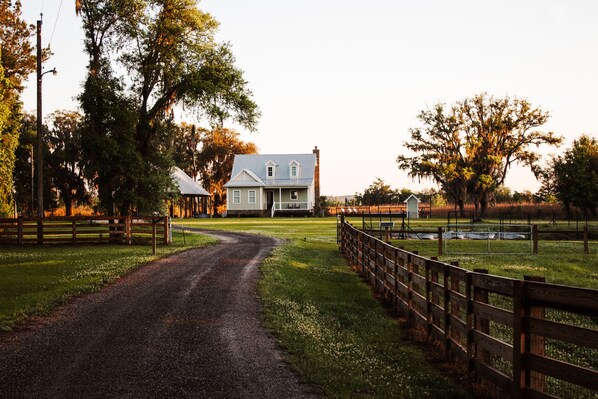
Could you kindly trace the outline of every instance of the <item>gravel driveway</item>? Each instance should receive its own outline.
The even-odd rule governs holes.
[[[149,264],[97,293],[78,298],[57,310],[53,315],[13,332],[0,335],[0,398],[293,398],[316,397],[313,390],[302,384],[284,361],[271,336],[262,326],[261,311],[256,289],[261,261],[279,243],[273,238],[236,233],[212,232],[222,241],[219,245],[188,251]]]

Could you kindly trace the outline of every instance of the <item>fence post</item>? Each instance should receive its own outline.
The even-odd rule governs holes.
[[[466,361],[465,365],[466,369],[466,379],[471,382],[473,369],[472,360],[476,355],[474,350],[473,341],[474,319],[472,302],[472,277],[473,277],[472,273],[466,272],[465,291],[466,303],[464,311],[464,317],[466,324],[466,332],[465,336],[466,346],[465,344]]]
[[[525,374],[526,382],[526,386],[539,392],[544,392],[546,388],[546,380],[544,375],[540,373],[532,371],[526,368]],[[544,356],[546,345],[544,337],[533,334],[529,334],[529,340],[526,345],[526,352],[532,353],[536,355]],[[537,319],[545,319],[545,308],[540,306],[531,306],[527,301],[524,305],[525,314]],[[524,281],[545,282],[545,278],[538,276],[524,276]]]
[[[72,243],[75,244],[77,243],[77,218],[78,217],[74,216],[72,218],[72,233],[71,231],[72,237]]]
[[[341,252],[342,253],[344,254],[344,244],[345,246],[344,239],[344,226],[345,216],[341,214],[340,221],[339,231],[338,235],[340,240]]]
[[[443,267],[443,274],[444,312],[444,326],[445,332],[444,343],[445,357],[447,360],[450,359],[450,309],[450,298],[449,275],[449,266],[445,264]]]
[[[454,276],[451,276],[451,286],[450,290],[456,293],[460,293],[460,287],[459,280],[454,278]],[[455,317],[459,318],[460,314],[458,307],[454,305],[453,301],[451,299],[450,304],[450,313]],[[461,343],[461,333],[457,330],[452,330],[452,337],[460,343]],[[450,263],[452,266],[459,267],[459,261],[454,261]]]
[[[170,227],[169,221],[169,217],[167,214],[164,218],[164,245],[168,245],[169,243],[169,225]]]
[[[17,228],[17,241],[18,245],[22,245],[23,243],[23,217],[21,216],[18,217]]]
[[[587,223],[584,227],[583,235],[584,241],[584,254],[587,255],[589,254],[589,233]]]
[[[410,323],[413,322],[413,269],[412,256],[408,254],[407,265],[407,282],[408,292],[407,296],[408,308],[408,319]]]
[[[432,336],[433,326],[433,318],[432,313],[433,307],[432,288],[431,279],[432,281],[430,266],[430,261],[428,258],[425,262],[425,279],[426,301],[426,320],[427,340],[430,341]]]
[[[438,322],[438,319],[434,320],[433,312],[434,306],[439,306],[440,300],[438,293],[432,291],[432,286],[437,287],[439,275],[437,270],[433,271],[430,266],[430,282],[436,284],[429,284],[430,296],[431,302],[430,306],[431,322],[431,332],[433,329],[434,321]],[[438,257],[431,257],[430,262],[434,262],[438,261]]]
[[[125,242],[127,245],[131,245],[132,241],[132,218],[130,215],[125,217]]]
[[[43,243],[43,220],[42,218],[38,218],[37,221],[37,243],[40,245],[44,244]]]
[[[430,268],[430,281],[434,283],[438,283],[438,279],[439,275],[437,271],[432,271]],[[431,300],[433,304],[438,305],[439,305],[439,297],[437,293],[431,293]],[[438,257],[431,257],[432,262],[433,261],[438,261]]]
[[[490,321],[486,319],[479,317],[473,313],[473,306],[470,310],[471,316],[474,317],[474,323],[476,323],[471,326],[476,330],[485,334],[490,335]],[[489,298],[488,291],[477,287],[473,287],[473,293],[474,301],[486,304],[490,303],[489,302]],[[473,349],[473,353],[472,351],[473,356],[479,359],[483,362],[489,365],[491,360],[490,353],[486,350],[477,351],[477,347]],[[488,269],[474,269],[474,272],[484,274],[488,274]]]
[[[524,281],[518,280],[514,281],[513,304],[513,384],[512,397],[515,399],[523,399],[526,385],[525,370],[523,362],[524,354],[526,346],[526,332],[524,324],[525,312],[523,304],[524,296]]]
[[[396,248],[394,248],[394,275],[393,273],[394,281],[394,289],[393,306],[395,311],[400,313],[399,297],[399,280],[398,282],[399,275],[398,270],[399,266],[398,262],[399,256],[398,257],[399,250]]]
[[[374,238],[374,280],[372,285],[374,286],[374,292],[378,292],[378,242],[379,241]]]
[[[440,225],[440,227],[438,227],[438,256],[442,256],[443,254],[443,229]]]
[[[538,254],[538,227],[537,225],[533,225],[532,227],[532,231],[533,249],[533,254],[536,255]]]
[[[158,220],[154,218],[151,219],[152,225],[152,255],[156,256],[156,226],[158,222]]]
[[[360,234],[361,244],[361,262],[359,270],[360,272],[360,276],[363,277],[365,268],[365,233],[361,232]]]

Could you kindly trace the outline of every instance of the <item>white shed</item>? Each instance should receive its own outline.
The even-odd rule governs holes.
[[[404,201],[406,203],[407,209],[407,217],[411,219],[412,218],[419,218],[419,205],[420,201],[416,196],[412,194]]]

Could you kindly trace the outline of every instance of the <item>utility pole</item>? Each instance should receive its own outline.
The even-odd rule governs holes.
[[[42,48],[41,39],[42,21],[40,15],[40,20],[37,21],[37,169],[36,173],[37,179],[37,211],[38,219],[43,219],[44,214],[43,197],[43,143],[42,120]]]
[[[35,146],[31,145],[31,202],[30,206],[31,206],[29,214],[29,217],[33,218],[34,216],[35,202],[35,181],[34,154],[34,147]]]
[[[44,144],[42,126],[42,76],[51,72],[55,75],[57,74],[56,68],[42,73],[42,45],[41,41],[42,23],[42,15],[40,15],[40,20],[37,21],[37,155],[37,169],[36,174],[37,182],[36,186],[37,192],[37,215],[40,220],[44,218],[43,193],[43,142]]]

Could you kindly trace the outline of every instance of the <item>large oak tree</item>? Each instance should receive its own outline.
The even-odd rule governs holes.
[[[250,129],[254,129],[259,113],[240,71],[234,64],[235,60],[228,45],[217,43],[213,38],[218,25],[210,15],[199,10],[194,0],[79,0],[77,4],[86,34],[86,48],[90,56],[90,71],[85,91],[82,96],[88,129],[101,145],[103,137],[108,135],[105,126],[111,119],[109,110],[116,111],[113,106],[101,111],[105,103],[98,86],[109,91],[112,86],[114,102],[127,102],[132,110],[126,120],[134,124],[132,131],[127,123],[118,134],[130,136],[124,143],[133,144],[127,151],[135,161],[133,165],[124,165],[121,180],[129,180],[126,186],[136,188],[133,192],[114,204],[123,215],[130,212],[133,205],[143,212],[157,211],[170,185],[169,170],[173,163],[168,151],[175,130],[172,123],[172,109],[178,105],[192,110],[215,126],[221,126],[225,120],[232,119]],[[105,196],[117,195],[122,185],[101,189],[116,179],[112,176],[96,181],[104,204],[114,200]],[[115,64],[125,69],[128,75],[120,79],[114,79]],[[95,165],[95,175],[102,175],[104,166]],[[105,83],[92,82],[103,77]],[[123,158],[107,156],[117,162]]]
[[[433,110],[422,111],[418,117],[423,126],[410,130],[411,140],[404,145],[416,155],[411,156],[401,155],[397,158],[399,168],[409,171],[409,175],[424,178],[432,178],[445,190],[449,198],[457,203],[462,211],[467,196],[472,199],[481,216],[485,215],[490,195],[504,183],[508,171],[514,163],[525,165],[536,171],[539,155],[529,149],[533,145],[538,146],[542,144],[557,145],[563,140],[552,133],[535,130],[547,121],[549,114],[539,108],[534,108],[526,99],[497,98],[483,93],[458,102],[447,110],[444,104],[437,104]]]

